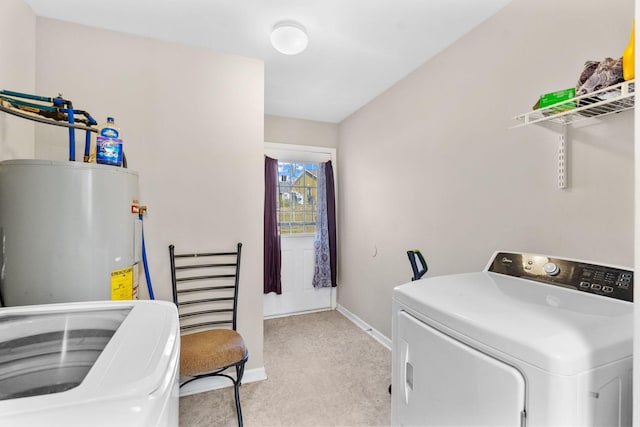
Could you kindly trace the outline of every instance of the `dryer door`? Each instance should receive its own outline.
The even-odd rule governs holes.
[[[397,332],[393,345],[392,416],[392,425],[415,426],[524,426],[525,394],[525,381],[521,373],[513,367],[483,353],[444,334],[407,313],[401,310],[398,314]]]

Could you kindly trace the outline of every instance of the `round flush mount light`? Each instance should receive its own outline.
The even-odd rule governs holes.
[[[274,48],[279,52],[286,55],[296,55],[302,52],[307,48],[309,40],[304,27],[296,23],[288,22],[283,22],[276,25],[273,30],[270,37],[271,42]]]

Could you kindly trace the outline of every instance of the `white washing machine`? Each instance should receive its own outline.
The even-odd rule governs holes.
[[[180,340],[177,310],[173,303],[159,301],[104,301],[100,302],[68,303],[0,308],[0,426],[53,426],[178,426],[178,381]]]
[[[399,286],[393,292],[392,420],[393,426],[525,426],[529,427],[576,426],[631,426],[632,411],[633,272],[629,269],[530,254],[497,252],[483,272],[426,278]]]

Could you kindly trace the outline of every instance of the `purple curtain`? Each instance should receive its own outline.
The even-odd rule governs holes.
[[[278,160],[265,156],[265,188],[264,211],[264,293],[276,292],[277,294],[281,294],[281,252],[280,235],[277,214],[279,192],[278,187]]]
[[[320,163],[317,175],[317,199],[316,232],[314,242],[314,248],[315,262],[314,273],[312,284],[314,288],[331,287],[336,287],[336,270],[335,215],[335,194],[333,183],[333,179],[332,166],[330,162]]]
[[[337,255],[336,232],[336,220],[335,197],[334,178],[331,160],[325,163],[326,192],[327,208],[327,219],[329,239],[330,258],[331,270],[331,279],[332,287],[337,287]]]
[[[317,172],[317,178],[316,227],[314,242],[314,256],[315,260],[314,273],[312,284],[314,288],[332,287],[332,272],[330,258],[330,250],[328,220],[326,174],[325,163],[320,163]]]

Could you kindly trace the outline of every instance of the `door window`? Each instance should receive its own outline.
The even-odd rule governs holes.
[[[318,163],[301,163],[285,161],[279,161],[278,165],[279,183],[279,196],[278,217],[281,235],[315,234],[316,229],[317,177]]]

